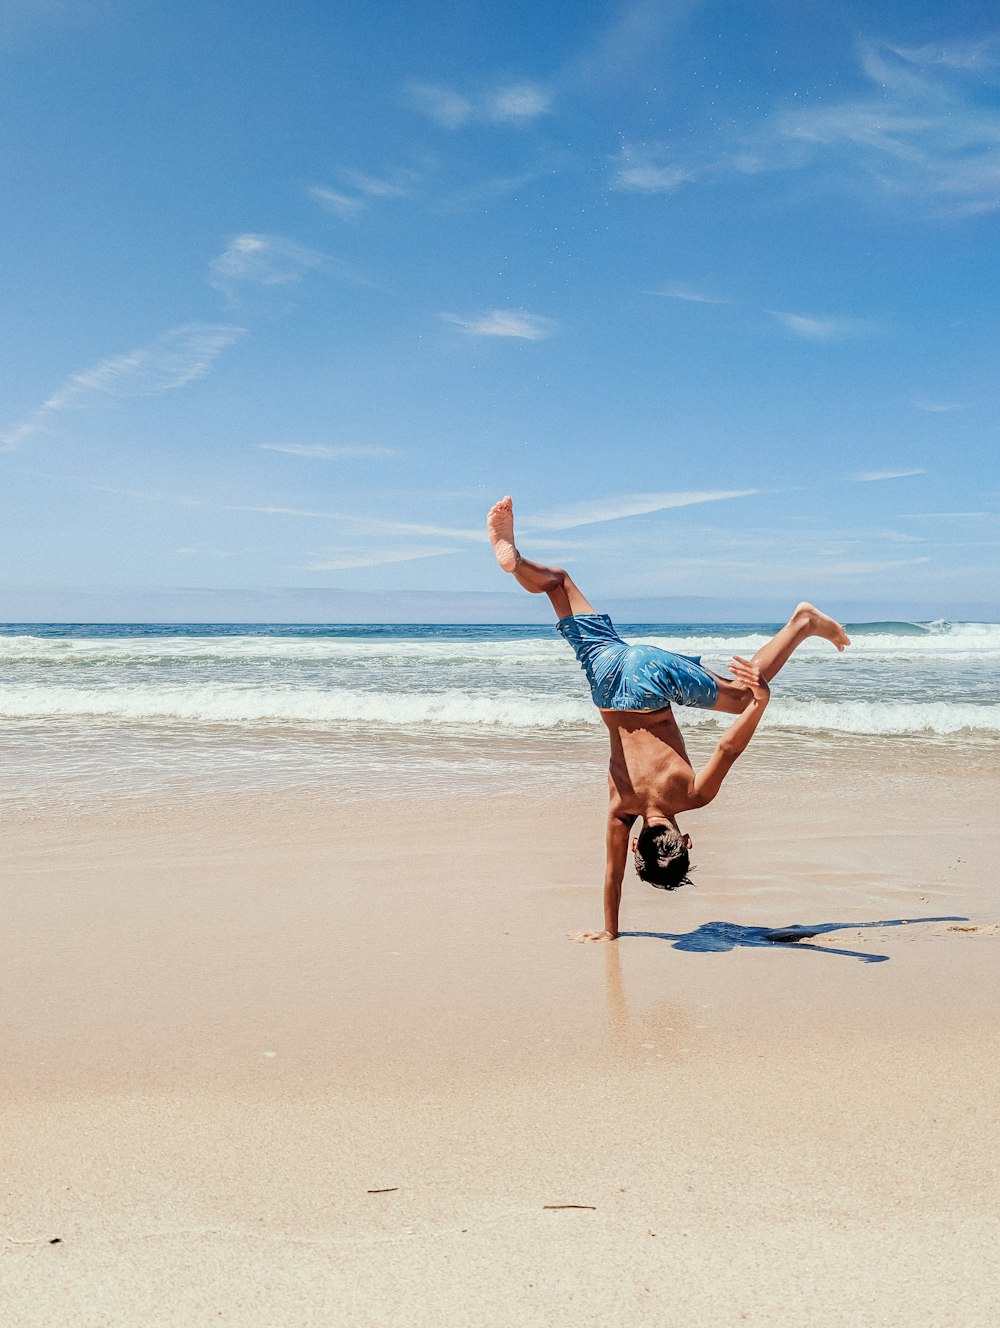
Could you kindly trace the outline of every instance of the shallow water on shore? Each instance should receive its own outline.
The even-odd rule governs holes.
[[[10,625],[0,630],[0,799],[6,806],[156,794],[319,786],[348,797],[509,787],[512,778],[531,785],[564,782],[573,771],[604,762],[604,730],[573,655],[549,628],[497,626]],[[1000,659],[1000,624],[882,623],[851,627],[855,645],[840,656],[824,641],[807,641],[782,673],[754,750],[767,763],[824,759],[846,748],[857,758],[931,744],[949,764],[960,750],[963,763],[995,760],[1000,731],[995,679]],[[703,658],[719,672],[733,653],[750,656],[774,631],[771,625],[721,624],[677,625],[621,625],[623,636]],[[694,754],[712,745],[727,720],[694,709],[678,714]]]

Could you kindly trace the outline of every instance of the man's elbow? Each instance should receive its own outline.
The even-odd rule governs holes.
[[[747,743],[724,738],[720,742],[718,748],[719,755],[727,771],[731,767],[746,748]]]

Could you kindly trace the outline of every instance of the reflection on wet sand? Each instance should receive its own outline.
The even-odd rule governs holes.
[[[659,1000],[649,1007],[636,1011],[630,1008],[626,992],[619,944],[608,944],[603,947],[608,1024],[608,1039],[615,1054],[643,1062],[653,1059],[667,1059],[682,1049],[692,1028],[692,1016],[680,1007],[665,1000]]]

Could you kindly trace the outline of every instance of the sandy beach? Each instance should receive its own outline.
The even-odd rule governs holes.
[[[0,413],[0,1328],[1000,1328],[1000,264],[1000,4],[591,0],[587,3],[0,0],[3,302]]]
[[[696,887],[667,896],[626,878],[622,939],[616,945],[572,945],[566,933],[598,921],[604,791],[599,770],[581,758],[562,789],[516,796],[412,797],[356,805],[320,791],[195,800],[143,798],[13,818],[5,829],[3,1011],[5,1053],[2,1283],[5,1321],[22,1325],[360,1324],[993,1324],[1000,1306],[996,1269],[1000,915],[995,892],[997,778],[985,757],[963,764],[930,744],[855,745],[797,764],[766,739],[724,795],[695,821]]]

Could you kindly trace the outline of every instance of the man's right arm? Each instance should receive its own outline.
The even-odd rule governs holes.
[[[617,940],[622,882],[627,862],[631,827],[637,818],[631,815],[621,816],[613,805],[609,809],[606,830],[606,866],[603,890],[604,930],[600,932],[582,932],[573,934],[573,939],[583,942]]]
[[[749,689],[752,698],[749,704],[723,736],[712,756],[701,771],[695,776],[693,788],[694,806],[703,806],[713,800],[736,760],[746,749],[762,717],[770,696],[768,684],[761,676],[756,666],[736,656],[729,667],[735,678]]]

